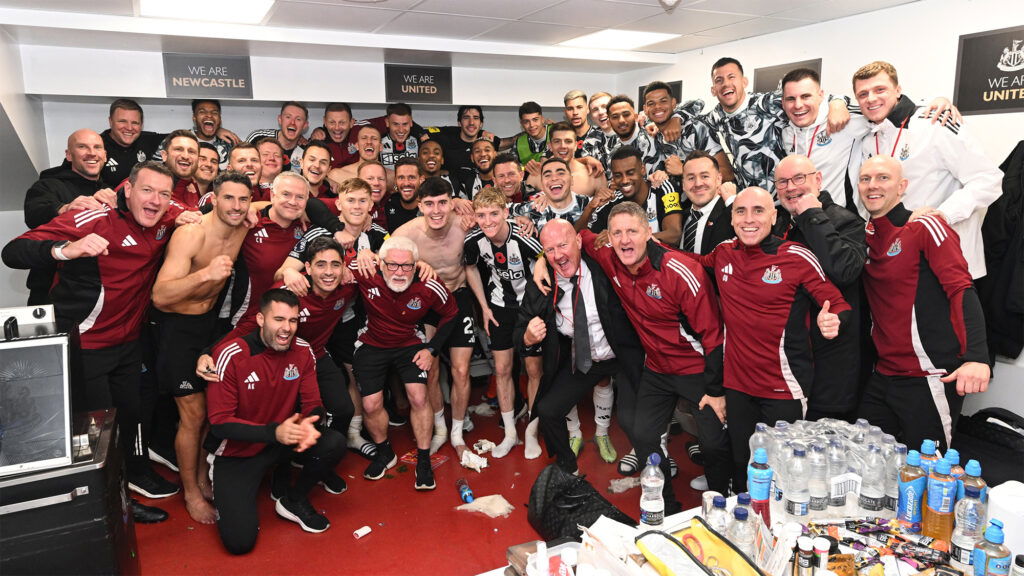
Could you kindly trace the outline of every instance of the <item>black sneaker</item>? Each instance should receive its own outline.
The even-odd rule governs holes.
[[[159,523],[167,520],[168,516],[167,512],[159,508],[147,506],[140,503],[136,499],[132,498],[130,504],[135,522],[144,524]]]
[[[690,441],[686,445],[687,452],[691,461],[698,466],[704,466],[705,463],[701,448],[699,443]]]
[[[280,464],[274,470],[272,474],[271,485],[271,490],[270,494],[272,499],[276,502],[287,496],[288,490],[290,485],[291,475],[290,467],[288,465]]]
[[[385,475],[386,471],[396,465],[398,459],[392,449],[378,449],[377,457],[371,462],[364,472],[364,478],[371,480],[379,480]]]
[[[275,506],[275,510],[278,515],[288,520],[298,523],[304,531],[315,533],[319,533],[327,530],[330,526],[328,519],[323,515],[318,513],[306,498],[295,501],[288,498],[283,498],[278,500]]]
[[[389,426],[394,427],[398,427],[406,425],[409,420],[395,409],[388,409],[388,420]]]
[[[176,459],[176,454],[172,448],[169,452],[165,449],[154,446],[151,446],[148,450],[148,457],[150,461],[155,462],[164,466],[175,472],[179,472],[179,468]]]
[[[318,482],[328,492],[335,495],[343,493],[347,490],[347,483],[343,478],[332,471],[328,471],[322,480]]]
[[[436,486],[432,468],[429,460],[422,462],[418,462],[415,471],[415,482],[414,486],[416,490],[425,491],[430,490],[434,490]]]
[[[179,486],[167,480],[151,469],[147,468],[146,471],[138,474],[130,474],[128,480],[128,486],[130,490],[149,498],[157,499],[169,497],[179,492]]]

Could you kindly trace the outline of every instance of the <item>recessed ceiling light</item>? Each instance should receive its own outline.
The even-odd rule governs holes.
[[[629,50],[680,37],[680,34],[657,33],[626,30],[607,29],[561,42],[559,45],[572,47]]]
[[[247,24],[260,24],[276,0],[140,0],[140,16],[147,17]]]

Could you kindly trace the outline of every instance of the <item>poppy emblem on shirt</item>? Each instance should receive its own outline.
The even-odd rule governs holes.
[[[648,286],[646,290],[646,294],[650,297],[658,300],[662,299],[661,289],[656,285],[653,284]]]
[[[422,303],[420,297],[416,297],[412,299],[407,303],[407,307],[411,310],[418,310],[422,307]]]
[[[289,364],[287,368],[284,371],[283,376],[284,380],[294,380],[300,377],[299,371],[297,367],[293,364]]]
[[[762,277],[762,281],[767,284],[778,284],[782,282],[782,274],[780,269],[776,265],[772,265],[772,266],[766,269]]]
[[[167,230],[167,226],[166,225],[162,225],[157,231],[155,237],[156,240],[159,241],[163,239],[166,234]]]
[[[909,144],[905,144],[901,149],[899,155],[899,160],[904,161],[908,159],[910,155],[910,149]]]
[[[499,252],[495,254],[495,259],[498,263],[502,264],[506,263],[506,258],[504,253]]]
[[[886,254],[887,256],[892,257],[896,256],[901,253],[902,249],[901,243],[901,239],[896,239],[893,243],[889,248]]]

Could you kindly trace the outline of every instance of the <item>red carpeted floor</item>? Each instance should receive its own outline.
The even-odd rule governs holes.
[[[464,469],[455,461],[453,449],[447,444],[439,453],[450,459],[435,470],[437,490],[419,493],[413,489],[413,467],[400,463],[384,479],[374,482],[361,478],[368,461],[350,450],[337,469],[348,483],[348,491],[334,496],[317,486],[310,495],[313,505],[328,516],[332,527],[322,534],[311,534],[275,515],[266,480],[259,499],[261,530],[254,552],[243,556],[231,556],[222,548],[215,526],[197,524],[187,515],[180,495],[161,500],[141,500],[148,504],[160,506],[170,513],[170,520],[156,525],[135,525],[143,574],[243,574],[472,575],[505,565],[506,547],[538,539],[527,520],[526,505],[534,479],[550,461],[546,455],[531,461],[524,459],[521,445],[503,460],[488,458],[489,466],[480,473]],[[619,495],[607,493],[610,479],[619,477],[615,465],[602,462],[593,441],[593,408],[587,398],[580,406],[585,442],[580,458],[580,468],[594,486],[621,510],[634,517],[638,515],[639,487]],[[460,503],[454,484],[459,477],[465,477],[477,496],[500,494],[516,508],[507,519],[454,510]],[[670,450],[681,470],[674,483],[685,509],[699,504],[699,495],[689,488],[689,481],[700,471],[686,457],[685,435],[671,437]],[[465,436],[468,445],[482,438],[498,442],[504,437],[496,415],[489,417],[474,416],[475,430]],[[392,442],[399,456],[413,447],[411,427],[407,425],[389,430]],[[613,424],[612,438],[621,455],[629,449],[623,432]],[[357,541],[352,532],[366,524],[373,532]],[[172,480],[178,480],[173,472],[156,464],[155,468]],[[524,423],[520,421],[517,428],[522,436]],[[478,398],[482,389],[474,389],[474,398]]]

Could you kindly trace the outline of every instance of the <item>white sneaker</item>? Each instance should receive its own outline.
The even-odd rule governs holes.
[[[708,490],[708,485],[707,480],[705,475],[701,475],[694,478],[690,481],[690,487],[694,490],[702,492]]]

